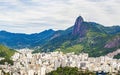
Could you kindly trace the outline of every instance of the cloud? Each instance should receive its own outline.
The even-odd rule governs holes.
[[[106,26],[119,25],[120,23],[120,15],[119,17],[120,12],[119,7],[120,7],[119,3],[120,1],[118,0],[0,0],[0,30],[6,30],[11,32],[30,33],[40,32],[46,29],[50,29],[51,28],[57,30],[61,29],[65,29],[73,25],[75,20],[77,16],[82,15],[86,21],[92,21],[97,22]]]

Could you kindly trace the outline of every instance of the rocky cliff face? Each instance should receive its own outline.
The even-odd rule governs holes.
[[[118,47],[120,44],[120,37],[117,37],[115,38],[109,42],[105,45],[105,48],[111,48]]]
[[[75,35],[84,36],[86,30],[86,26],[83,25],[84,19],[80,16],[78,17],[77,18],[75,22],[72,34]]]

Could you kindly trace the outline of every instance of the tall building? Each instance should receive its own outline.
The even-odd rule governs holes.
[[[42,66],[40,70],[41,74],[40,72],[40,75],[45,75],[46,73],[46,67],[44,66]]]

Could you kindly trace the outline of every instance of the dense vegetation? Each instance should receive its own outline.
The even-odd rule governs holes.
[[[114,56],[114,58],[119,59],[120,59],[120,54],[118,54]]]
[[[76,67],[61,67],[57,68],[57,70],[51,72],[46,74],[47,75],[97,75],[93,72],[87,71],[89,70],[83,71],[81,70]]]
[[[0,64],[4,64],[6,62],[10,63],[8,64],[13,64],[13,61],[10,59],[11,57],[15,52],[15,50],[11,49],[8,48],[8,47],[1,45],[0,46],[0,57],[6,58],[2,60],[1,59]]]

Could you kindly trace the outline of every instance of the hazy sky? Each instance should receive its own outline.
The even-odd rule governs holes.
[[[75,20],[77,16],[82,15],[86,21],[92,21],[105,25],[105,26],[120,25],[120,0],[0,0],[0,30],[4,30],[17,33],[31,33],[40,32],[46,29],[51,29],[51,28],[56,30],[61,29],[65,29],[73,25]]]

